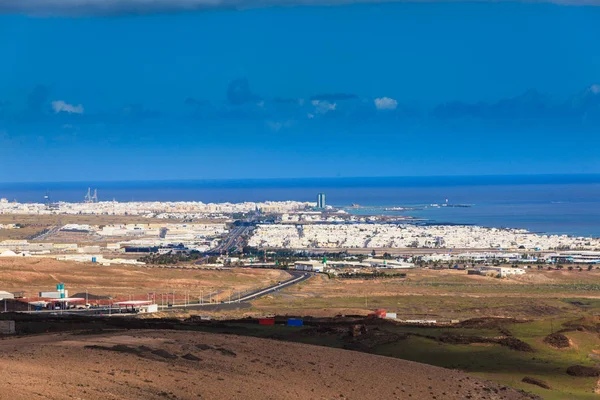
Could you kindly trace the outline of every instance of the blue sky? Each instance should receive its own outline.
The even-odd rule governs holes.
[[[341,4],[333,6],[267,7],[243,10],[220,9],[205,11],[162,10],[118,8],[130,0],[113,0],[111,9],[68,8],[73,2],[57,0],[53,4],[67,4],[43,13],[17,6],[12,0],[1,0],[0,11],[0,181],[53,181],[370,176],[574,173],[600,173],[600,52],[596,51],[600,30],[600,7],[542,3],[392,3]],[[179,0],[186,8],[204,0]]]

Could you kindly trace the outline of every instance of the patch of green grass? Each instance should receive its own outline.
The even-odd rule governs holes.
[[[396,312],[399,319],[434,319],[444,321],[456,319],[460,320],[478,317],[496,316],[529,319],[544,317],[551,315],[558,317],[565,315],[571,317],[582,311],[579,307],[554,298],[542,299],[538,298],[534,299],[516,297],[496,296],[479,297],[467,296],[439,296],[433,295],[395,296],[337,296],[333,297],[320,295],[304,296],[297,292],[293,294],[283,292],[270,297],[260,299],[252,303],[259,309],[270,310],[274,312],[307,309],[358,309],[366,311],[382,308],[390,312]]]
[[[536,353],[519,352],[498,345],[490,344],[457,345],[451,344],[443,344],[426,338],[411,336],[404,341],[378,346],[375,350],[376,354],[400,358],[464,371],[514,387],[537,393],[544,398],[554,399],[577,399],[596,398],[592,391],[596,383],[596,378],[572,377],[566,374],[567,367],[577,364],[589,364],[589,359],[579,351],[572,349],[566,351],[553,349],[546,345],[540,346],[536,340],[524,340],[535,346]],[[525,375],[547,381],[553,390],[546,390],[520,382]],[[438,333],[430,329],[412,328],[412,332],[421,329],[421,333],[432,335]],[[533,332],[539,331],[541,327],[525,328],[524,331]],[[452,333],[465,333],[454,331]],[[521,326],[528,324],[517,324]]]
[[[600,298],[566,298],[561,300],[571,305],[574,305],[578,307],[587,311],[600,311]]]

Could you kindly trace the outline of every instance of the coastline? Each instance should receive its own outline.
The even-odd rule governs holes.
[[[378,215],[400,216],[433,223],[462,224],[493,227],[525,228],[533,232],[600,237],[600,175],[544,175],[540,176],[360,178],[244,180],[154,181],[84,183],[80,182],[52,183],[0,183],[0,197],[27,203],[43,203],[47,194],[49,201],[82,202],[88,188],[97,189],[99,201],[116,200],[120,203],[151,202],[256,203],[294,199],[300,202],[315,202],[317,193],[326,193],[328,204],[338,205],[350,213],[360,214],[365,207],[374,209]],[[447,198],[451,205],[471,205],[471,207],[424,207],[434,204],[442,205]],[[363,208],[354,209],[351,204],[361,204]],[[403,210],[383,210],[400,206]]]

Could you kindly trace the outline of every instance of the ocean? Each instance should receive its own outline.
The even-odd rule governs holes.
[[[136,201],[179,201],[232,202],[280,200],[316,201],[317,192],[325,192],[327,204],[345,208],[350,212],[367,214],[371,213],[410,216],[436,223],[469,224],[491,227],[525,228],[532,232],[600,237],[600,175],[535,175],[531,176],[419,177],[301,179],[165,181],[59,183],[0,183],[0,197],[21,202],[43,202],[47,192],[53,201],[79,202],[83,200],[88,188],[97,189],[99,200]],[[430,205],[444,203],[448,199],[448,204],[465,204],[471,206],[462,208],[445,207],[437,208]],[[407,211],[385,211],[392,207],[410,207],[416,209]],[[351,208],[351,204],[359,204],[361,208]]]

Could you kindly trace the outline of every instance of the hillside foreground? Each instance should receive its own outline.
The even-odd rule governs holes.
[[[460,372],[408,361],[344,350],[240,336],[196,332],[133,330],[93,334],[74,333],[52,334],[5,339],[0,342],[0,394],[14,400],[38,398],[61,399],[72,398],[135,399],[330,399],[334,398],[355,399],[375,398],[386,399],[476,399],[503,400],[532,399],[536,397],[499,384],[481,380]]]

